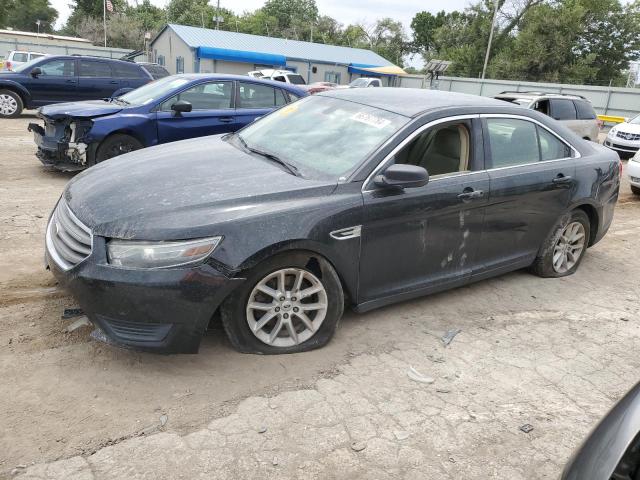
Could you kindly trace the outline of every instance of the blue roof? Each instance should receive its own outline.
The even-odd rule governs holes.
[[[348,65],[352,63],[379,66],[389,66],[393,64],[376,53],[369,50],[271,37],[260,36],[256,35],[173,24],[168,24],[167,27],[171,28],[189,47],[194,48],[205,47],[283,56],[290,59],[310,60],[320,62]]]

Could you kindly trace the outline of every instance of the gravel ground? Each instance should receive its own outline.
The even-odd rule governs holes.
[[[71,175],[45,171],[36,159],[26,117],[0,121],[4,151],[0,159],[0,364],[3,382],[0,398],[0,477],[85,479],[138,478],[556,478],[569,455],[593,425],[638,379],[640,338],[639,287],[632,279],[640,261],[636,253],[640,228],[640,204],[624,186],[612,229],[602,242],[590,250],[576,275],[562,279],[541,279],[521,271],[462,288],[359,315],[347,313],[334,340],[323,350],[297,355],[269,357],[236,354],[218,329],[210,332],[197,356],[159,356],[115,349],[90,340],[88,327],[66,335],[61,310],[75,304],[42,267],[42,241],[46,218]],[[440,338],[449,329],[462,329],[447,348]],[[411,367],[434,383],[419,383],[408,376]],[[518,429],[526,423],[534,427],[529,434]]]

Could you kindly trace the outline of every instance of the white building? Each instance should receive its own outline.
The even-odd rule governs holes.
[[[216,73],[245,74],[250,71],[266,68],[288,69],[302,75],[308,83],[323,81],[345,84],[360,76],[371,76],[382,77],[384,85],[392,85],[401,69],[377,54],[369,50],[233,32],[171,24],[167,24],[150,43],[151,60],[163,65],[172,73]],[[380,73],[380,67],[386,67],[385,71],[394,73]]]

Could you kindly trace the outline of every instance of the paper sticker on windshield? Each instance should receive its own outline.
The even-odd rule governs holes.
[[[298,105],[292,104],[281,108],[276,112],[280,115],[288,115],[294,112],[298,109]]]
[[[351,119],[365,124],[376,128],[381,129],[385,127],[391,123],[391,121],[387,119],[371,114],[363,112],[358,112],[351,117]]]

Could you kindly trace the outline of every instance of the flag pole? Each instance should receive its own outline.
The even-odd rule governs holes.
[[[107,39],[106,20],[106,1],[108,0],[103,0],[103,17],[104,37],[104,47],[107,47]]]

